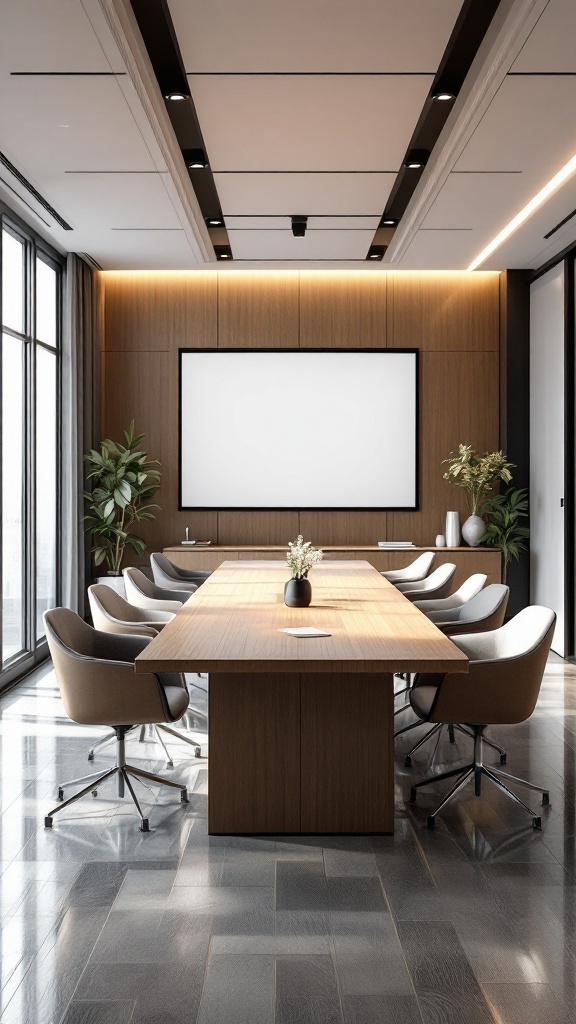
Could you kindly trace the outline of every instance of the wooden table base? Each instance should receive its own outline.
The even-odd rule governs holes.
[[[211,834],[258,833],[392,833],[394,804],[393,740],[393,686],[391,674],[335,673],[210,673],[209,702],[209,746],[210,754],[208,816],[208,827]]]

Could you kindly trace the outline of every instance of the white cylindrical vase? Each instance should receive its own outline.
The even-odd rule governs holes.
[[[446,543],[446,547],[460,547],[460,532],[459,515],[458,511],[448,511],[446,514],[445,539]]]

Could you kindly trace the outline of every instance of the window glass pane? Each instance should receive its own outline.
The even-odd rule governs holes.
[[[55,346],[57,334],[56,327],[57,305],[56,301],[57,291],[57,275],[55,270],[48,264],[38,257],[36,261],[36,337],[48,344]]]
[[[3,229],[2,236],[2,322],[6,327],[24,333],[24,244]]]
[[[36,638],[40,639],[45,633],[42,612],[56,605],[56,527],[57,505],[57,432],[56,354],[38,346],[36,353],[36,572]]]
[[[5,334],[2,343],[3,370],[2,375],[2,593],[2,660],[6,661],[24,648],[23,572],[22,568],[24,546],[23,525],[23,345],[21,341]]]

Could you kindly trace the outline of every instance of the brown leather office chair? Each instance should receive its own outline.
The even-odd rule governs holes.
[[[532,606],[524,609],[505,625],[491,632],[456,636],[453,641],[470,659],[469,672],[441,676],[421,674],[410,694],[411,706],[422,721],[434,723],[467,723],[474,736],[474,754],[472,763],[431,777],[411,786],[410,802],[415,802],[418,789],[446,779],[456,778],[454,785],[427,819],[428,828],[434,828],[436,815],[470,780],[474,779],[475,795],[481,795],[482,778],[487,777],[502,791],[531,814],[534,829],[541,828],[541,818],[505,784],[511,782],[542,793],[542,805],[549,804],[549,794],[547,790],[493,767],[487,768],[483,762],[483,741],[485,728],[491,724],[516,724],[530,718],[536,704],[557,618],[553,610],[540,606]]]
[[[182,802],[189,802],[186,786],[127,764],[125,756],[125,735],[135,725],[175,722],[184,714],[188,706],[188,693],[179,674],[135,674],[133,660],[151,642],[149,637],[123,636],[97,631],[87,624],[73,611],[62,607],[44,613],[46,636],[66,713],[72,720],[81,724],[113,726],[117,741],[117,761],[113,768],[62,784],[59,788],[59,800],[63,799],[65,789],[72,785],[87,783],[81,790],[52,809],[45,818],[45,827],[52,827],[54,815],[89,792],[95,793],[102,782],[117,776],[119,795],[123,796],[125,783],[134,802],[141,820],[140,831],[149,831],[149,820],[144,816],[130,780],[130,776],[179,790]]]
[[[428,612],[427,616],[447,636],[485,632],[497,629],[503,625],[509,597],[509,588],[502,584],[491,584],[465,604],[448,612]],[[437,723],[418,741],[406,755],[403,762],[406,767],[412,767],[412,755],[419,749],[434,735],[439,735],[445,723]],[[506,753],[504,749],[485,736],[483,741],[499,753],[501,764],[506,764]],[[466,726],[449,724],[448,729],[451,742],[454,742],[454,729],[473,736],[473,734]],[[422,722],[418,720],[398,731],[395,735],[399,735],[419,726]],[[413,685],[420,685],[420,678],[417,674]],[[407,702],[397,713],[408,708],[411,702]]]
[[[94,584],[88,588],[89,603],[94,626],[98,631],[130,635],[154,637],[170,621],[176,616],[174,612],[135,608],[109,587],[104,584]],[[162,736],[162,731],[193,747],[197,758],[201,758],[201,743],[161,722],[149,727],[153,739],[159,743],[165,754],[167,767],[173,767],[173,761]],[[92,745],[88,754],[88,760],[93,760],[96,749],[106,745],[114,740],[114,735],[103,737]],[[189,707],[188,712],[205,720],[205,715],[196,708]],[[140,742],[144,740],[146,727],[142,726],[140,732]],[[184,676],[185,682],[188,686],[188,679]]]

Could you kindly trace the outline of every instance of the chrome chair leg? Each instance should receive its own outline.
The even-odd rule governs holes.
[[[404,759],[404,767],[412,767],[412,755],[435,734],[440,732],[442,728],[442,723],[437,723],[418,741],[406,755]]]
[[[173,761],[168,750],[159,730],[157,726],[155,726],[154,729],[155,738],[162,748],[165,754],[166,763],[166,767],[173,768]]]

